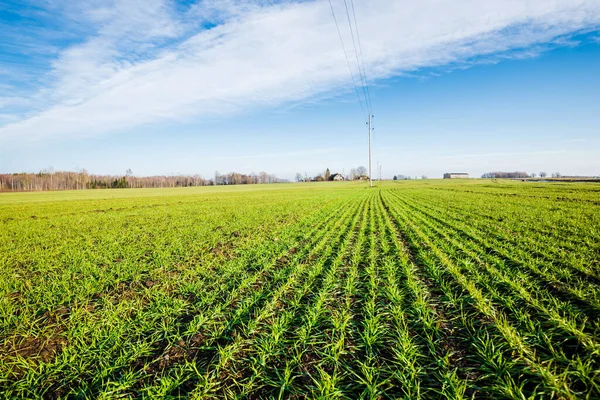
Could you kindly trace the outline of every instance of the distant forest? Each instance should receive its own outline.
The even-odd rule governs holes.
[[[277,178],[276,176],[265,172],[244,174],[234,172],[223,174],[216,172],[214,178],[206,179],[199,175],[154,176],[144,177],[135,177],[129,169],[124,175],[95,175],[83,170],[79,172],[61,171],[42,171],[38,173],[26,173],[0,174],[0,191],[31,191],[64,190],[99,189],[114,188],[163,188],[220,185],[277,183],[287,182],[287,180]]]

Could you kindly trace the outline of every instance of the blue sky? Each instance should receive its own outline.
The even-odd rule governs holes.
[[[91,172],[117,174],[130,168],[138,175],[197,173],[211,177],[214,171],[269,172],[291,179],[296,171],[312,175],[327,168],[340,172],[367,163],[367,132],[328,1],[203,0],[179,2],[166,0],[21,1],[0,1],[0,172],[86,169]],[[437,177],[448,171],[464,171],[476,176],[494,170],[558,171],[564,174],[600,175],[600,5],[597,0],[425,0],[418,2],[391,0],[354,0],[374,114],[374,164],[381,163],[384,177],[396,174]],[[343,0],[332,0],[345,45],[354,60]]]

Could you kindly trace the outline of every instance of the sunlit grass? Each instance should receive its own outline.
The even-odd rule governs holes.
[[[588,184],[431,180],[418,182],[381,182],[369,190],[363,182],[166,189],[101,190],[72,192],[0,194],[0,393],[2,398],[127,398],[135,395],[150,398],[455,398],[600,398],[600,185]]]

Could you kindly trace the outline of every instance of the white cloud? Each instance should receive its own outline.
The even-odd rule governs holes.
[[[0,128],[0,141],[13,144],[46,138],[86,136],[118,131],[165,119],[199,118],[242,111],[254,107],[271,106],[323,97],[351,88],[348,70],[327,1],[274,3],[269,1],[205,0],[185,10],[178,10],[166,0],[135,2],[124,0],[100,1],[64,11],[85,19],[94,26],[93,34],[84,42],[65,49],[55,61],[46,86],[34,97],[45,105],[43,111],[20,121],[7,124]],[[427,67],[463,63],[479,57],[517,50],[522,58],[527,49],[600,25],[600,9],[596,0],[424,0],[416,2],[392,0],[355,0],[367,74],[375,80]],[[351,49],[351,40],[342,3],[333,0],[347,48]],[[202,25],[215,20],[219,25],[199,31]]]

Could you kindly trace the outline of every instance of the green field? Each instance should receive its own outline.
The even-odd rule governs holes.
[[[0,194],[0,396],[4,398],[360,398],[584,398],[600,399],[600,185],[591,183],[552,183],[430,180],[417,182],[385,182],[370,190],[364,183],[296,184],[167,189],[142,189]]]

